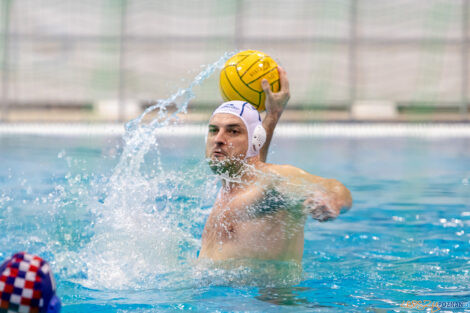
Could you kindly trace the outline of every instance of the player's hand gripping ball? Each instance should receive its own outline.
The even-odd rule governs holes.
[[[280,88],[279,75],[276,62],[269,56],[259,51],[251,50],[247,50],[238,53],[229,59],[225,64],[220,74],[220,88],[222,96],[225,101],[238,100],[249,102],[261,112],[265,110],[265,94],[260,83],[263,79],[267,79],[273,92],[278,92]]]

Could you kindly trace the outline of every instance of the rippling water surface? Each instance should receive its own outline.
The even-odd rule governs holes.
[[[308,219],[306,224],[303,272],[275,263],[240,266],[233,270],[201,266],[195,263],[203,227],[217,190],[216,182],[203,160],[203,137],[161,137],[151,146],[138,170],[114,177],[125,142],[120,138],[65,138],[0,135],[0,257],[4,258],[19,250],[26,250],[50,260],[58,281],[59,294],[64,303],[64,312],[159,312],[185,310],[204,312],[222,311],[283,312],[317,311],[322,312],[384,312],[398,309],[403,300],[470,301],[470,139],[444,139],[436,140],[403,138],[377,139],[312,138],[306,139],[278,138],[274,140],[269,158],[271,162],[293,164],[317,175],[339,179],[353,192],[354,208],[333,222],[321,223]]]

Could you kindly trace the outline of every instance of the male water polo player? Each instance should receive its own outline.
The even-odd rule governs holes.
[[[349,190],[337,180],[324,178],[312,175],[294,166],[270,164],[264,162],[268,145],[278,119],[289,98],[289,88],[285,72],[280,69],[281,89],[279,93],[272,93],[267,83],[263,81],[263,88],[266,95],[266,116],[263,122],[257,110],[247,102],[233,101],[223,103],[213,113],[209,122],[206,146],[206,154],[211,168],[221,179],[222,185],[203,231],[201,248],[199,258],[213,260],[246,259],[276,260],[301,262],[303,253],[304,237],[304,225],[308,214],[320,221],[331,220],[350,208],[352,201]]]
[[[55,292],[56,289],[54,279],[49,264],[40,257],[23,252],[15,254],[0,265],[0,312],[11,313],[15,312],[24,313],[59,313],[61,308],[61,303]]]

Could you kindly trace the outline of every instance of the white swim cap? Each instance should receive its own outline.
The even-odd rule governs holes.
[[[240,118],[244,123],[247,129],[248,133],[248,149],[246,154],[246,158],[251,157],[258,155],[261,148],[264,144],[266,140],[266,132],[262,125],[261,118],[259,113],[250,103],[242,101],[230,101],[221,104],[213,113],[211,117],[216,114],[225,113],[232,114]]]

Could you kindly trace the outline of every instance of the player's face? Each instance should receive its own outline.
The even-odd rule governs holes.
[[[244,159],[248,148],[248,132],[244,123],[240,118],[232,114],[221,113],[213,116],[209,122],[206,146],[206,158],[210,159],[212,163],[239,161]]]

